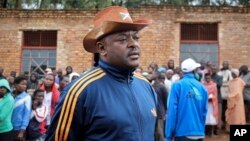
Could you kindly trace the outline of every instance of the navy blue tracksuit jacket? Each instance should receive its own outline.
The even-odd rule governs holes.
[[[68,85],[63,91],[60,98],[59,103],[56,108],[46,139],[48,141],[117,141],[154,141],[154,131],[156,119],[156,96],[149,82],[142,76],[134,75],[130,72],[125,72],[115,68],[101,60],[99,62],[99,66],[93,69]]]

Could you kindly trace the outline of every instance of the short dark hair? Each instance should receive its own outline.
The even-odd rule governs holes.
[[[32,100],[34,100],[37,94],[41,92],[44,92],[44,90],[40,89],[36,89],[38,90],[35,90],[32,96]]]
[[[207,76],[211,76],[211,74],[209,73],[205,73],[205,78]]]
[[[14,84],[19,84],[21,81],[26,80],[28,80],[23,76],[19,76],[14,79]]]
[[[244,71],[248,71],[248,66],[246,65],[242,65],[243,66],[240,66],[239,70],[241,71],[239,72]]]

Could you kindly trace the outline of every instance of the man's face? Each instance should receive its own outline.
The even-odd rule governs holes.
[[[5,87],[1,86],[0,87],[0,98],[1,98],[7,93],[7,89]]]
[[[215,74],[217,73],[217,68],[216,67],[212,67],[212,73]]]
[[[174,60],[169,60],[168,63],[168,67],[170,68],[174,68]]]
[[[57,72],[58,76],[63,76],[63,73],[61,69],[60,68]]]
[[[205,81],[209,83],[211,80],[211,76],[207,75],[206,77],[205,75]]]
[[[237,78],[237,75],[234,73],[232,73],[232,76],[233,78]]]
[[[207,67],[211,67],[212,66],[212,62],[210,61],[207,62]]]
[[[66,69],[66,73],[69,74],[73,72],[71,71],[73,71],[71,66],[67,66]]]
[[[35,81],[37,79],[35,75],[31,75],[30,79],[33,81]]]
[[[227,68],[225,69],[229,68],[229,63],[226,61],[224,61],[223,64],[223,68]]]
[[[129,70],[134,69],[139,66],[140,50],[139,40],[139,36],[137,31],[126,31],[124,32],[114,33],[103,38],[101,41],[97,42],[97,46],[100,54],[101,54],[102,59],[108,63],[117,67],[121,69]]]
[[[57,76],[57,70],[53,70],[52,73],[54,76]]]
[[[13,76],[15,79],[16,75],[16,72],[15,71],[11,71],[10,76]]]
[[[205,62],[202,60],[200,63],[201,67],[200,65],[200,69],[204,69],[205,67]]]
[[[44,92],[38,92],[35,97],[35,98],[37,101],[39,105],[43,103],[44,97]]]
[[[18,84],[14,84],[15,87],[18,92],[22,92],[26,90],[27,86],[27,80],[23,80]]]
[[[172,77],[174,73],[171,71],[167,71],[166,74],[167,79],[169,79],[169,81]]]
[[[9,83],[9,84],[13,84],[14,82],[14,77],[10,76],[7,78],[7,79]]]
[[[54,76],[52,75],[46,75],[44,81],[44,85],[47,87],[51,87],[53,85],[54,81]]]

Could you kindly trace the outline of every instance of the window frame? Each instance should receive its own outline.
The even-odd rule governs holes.
[[[220,55],[219,57],[220,52],[219,47],[219,22],[208,23],[206,22],[196,22],[192,23],[182,22],[184,23],[180,23],[180,42],[179,51],[180,55],[179,59],[180,63],[182,60],[181,61],[182,57],[182,53],[181,48],[182,44],[217,44],[217,57],[218,61],[217,59],[217,65],[215,66],[219,67]],[[201,25],[210,24],[217,24],[216,29],[217,27],[216,32],[217,30],[216,37],[217,35],[217,40],[198,40],[200,39],[194,40],[183,40],[182,37],[182,24],[203,24]],[[195,61],[199,61],[201,60],[197,60]]]
[[[180,23],[180,41],[183,42],[194,42],[198,43],[196,42],[207,43],[214,43],[218,42],[218,37],[219,39],[218,33],[218,29],[219,31],[218,26],[219,26],[218,22],[214,22],[216,23]],[[209,35],[212,36],[216,36],[216,39],[214,40],[210,39],[206,39],[202,38],[204,39],[200,38],[203,36],[201,35],[205,35],[202,31],[202,29],[201,31],[202,26],[206,26],[207,25],[212,25],[216,26],[215,29],[211,29],[214,30],[215,30],[216,33],[213,35]],[[196,35],[199,37],[196,39],[187,39],[187,37],[183,39],[182,32],[182,30],[192,30],[190,29],[183,29],[183,26],[187,26],[188,25],[197,25],[197,27],[193,26],[192,28],[194,29],[195,28],[199,29],[197,31],[197,33],[189,33],[189,35]]]
[[[57,48],[58,32],[58,30],[23,30],[22,43],[22,49],[42,49],[40,50],[47,49],[45,50],[49,49],[53,49],[52,50]],[[37,46],[30,45],[26,45],[25,40],[25,34],[27,34],[27,32],[39,32],[39,45]],[[42,36],[44,32],[54,32],[55,36],[55,38],[54,38],[56,42],[55,41],[55,45],[49,46],[45,46],[41,45],[43,44],[42,42],[43,36]]]
[[[29,61],[28,76],[30,76],[30,75],[34,70],[31,69],[32,65],[32,61],[36,59],[37,58],[45,59],[46,60],[47,67],[50,67],[52,66],[49,66],[49,62],[47,62],[48,61],[52,58],[53,59],[55,59],[55,66],[52,67],[56,69],[57,56],[57,52],[58,36],[58,30],[23,30],[22,33],[22,43],[20,60],[21,60],[20,66],[20,70],[24,72],[28,72],[23,69],[24,62],[23,62],[24,60]],[[40,35],[38,36],[40,37],[39,41],[40,41],[38,46],[30,46],[26,44],[25,43],[25,34],[28,34],[26,33],[31,31],[32,32],[39,32]],[[55,37],[54,36],[55,44],[52,46],[42,46],[42,42],[41,37],[42,39],[42,33],[46,32],[48,31],[53,33]],[[54,57],[50,57],[49,55],[46,57],[42,57],[41,58],[40,53],[39,54],[40,57],[32,57],[31,52],[35,50],[37,51],[42,50],[40,51],[47,50],[54,50],[56,54],[55,55]],[[30,54],[28,58],[26,58],[23,56],[24,50],[29,51]],[[39,70],[42,71],[41,64],[39,65],[41,66],[34,66],[36,67],[35,70]],[[43,73],[45,74],[45,72],[43,69]],[[40,68],[37,68],[38,67]]]

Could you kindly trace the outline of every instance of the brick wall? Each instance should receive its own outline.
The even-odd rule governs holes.
[[[153,24],[141,31],[141,41],[142,55],[141,64],[144,69],[152,62],[158,63],[160,66],[166,64],[167,60],[174,59],[177,65],[179,65],[180,32],[180,23],[185,22],[201,22],[206,23],[219,22],[219,58],[220,64],[225,60],[229,61],[232,67],[238,67],[243,64],[246,64],[250,66],[250,62],[248,60],[248,55],[250,51],[250,8],[240,7],[190,7],[154,6],[148,6],[137,9],[128,9],[133,18],[144,17],[146,16],[154,20]],[[97,11],[93,10],[86,11],[82,10],[12,10],[0,9],[0,65],[5,68],[5,75],[8,75],[11,70],[20,71],[21,67],[21,60],[22,34],[22,30],[58,30],[57,53],[57,68],[65,69],[66,65],[71,65],[76,72],[81,72],[91,67],[92,63],[92,54],[86,52],[82,46],[82,40],[84,36],[92,27],[92,19]]]

